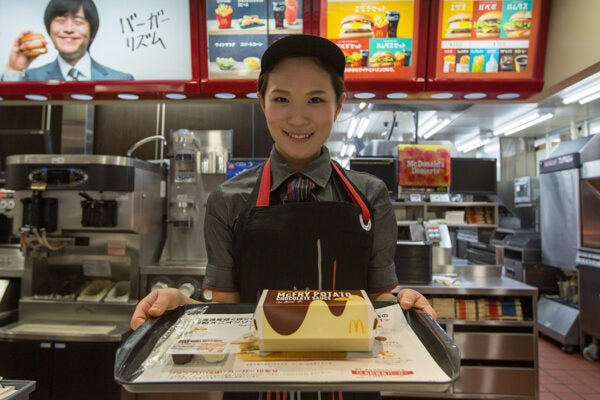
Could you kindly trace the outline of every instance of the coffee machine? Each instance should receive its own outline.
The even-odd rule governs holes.
[[[165,172],[162,166],[127,157],[96,155],[15,155],[7,157],[7,187],[14,191],[13,233],[19,237],[24,260],[19,303],[19,323],[46,321],[65,324],[65,330],[74,333],[70,323],[86,321],[117,323],[125,332],[136,302],[146,294],[140,283],[140,267],[156,261],[164,239],[165,197]],[[112,329],[112,336],[120,333]]]

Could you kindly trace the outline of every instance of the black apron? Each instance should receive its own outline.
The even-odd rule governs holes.
[[[248,201],[248,206],[241,214],[234,228],[233,245],[235,270],[241,302],[257,302],[263,289],[305,289],[320,290],[367,289],[369,260],[373,243],[373,224],[368,202],[350,181],[335,162],[331,162],[334,178],[343,189],[351,202],[335,201],[282,204],[278,196],[271,196],[271,174],[270,159],[263,165],[261,175]],[[321,393],[321,399],[366,399],[379,398],[379,394],[367,393],[334,393]],[[244,394],[227,393],[226,399],[243,398]],[[315,393],[302,393],[302,400],[318,397]],[[245,398],[258,398],[254,396]]]

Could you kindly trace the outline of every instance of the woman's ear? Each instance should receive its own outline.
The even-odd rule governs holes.
[[[265,109],[265,103],[264,99],[259,92],[256,93],[259,104],[260,106],[264,113]]]
[[[335,112],[335,116],[334,120],[336,120],[338,116],[342,109],[343,103],[345,102],[346,96],[346,92],[343,92],[338,102],[337,107]]]

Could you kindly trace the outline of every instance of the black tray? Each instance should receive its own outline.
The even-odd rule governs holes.
[[[305,390],[324,390],[418,392],[442,392],[459,377],[460,363],[459,349],[440,326],[429,314],[413,309],[404,312],[409,325],[437,363],[450,379],[445,382],[406,382],[400,383],[378,382],[333,382],[329,383],[317,382],[275,382],[271,384],[250,381],[244,382],[216,381],[171,382],[167,381],[151,382],[133,382],[143,371],[142,365],[153,349],[156,343],[187,309],[198,307],[207,307],[206,314],[245,314],[254,312],[257,304],[251,303],[223,304],[208,304],[184,305],[163,315],[159,318],[153,318],[147,321],[129,336],[117,351],[114,372],[115,381],[127,390],[134,393],[157,392],[191,392],[214,391],[228,391]],[[380,308],[393,303],[375,302],[375,308]]]

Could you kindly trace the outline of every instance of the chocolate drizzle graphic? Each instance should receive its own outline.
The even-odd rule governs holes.
[[[265,300],[263,308],[264,314],[272,329],[281,335],[290,335],[297,331],[304,321],[310,306],[313,301],[321,301],[325,302],[331,314],[337,317],[341,316],[344,312],[349,297],[353,295],[363,298],[362,292],[358,290],[336,291],[319,291],[307,290],[305,291],[269,291]]]

